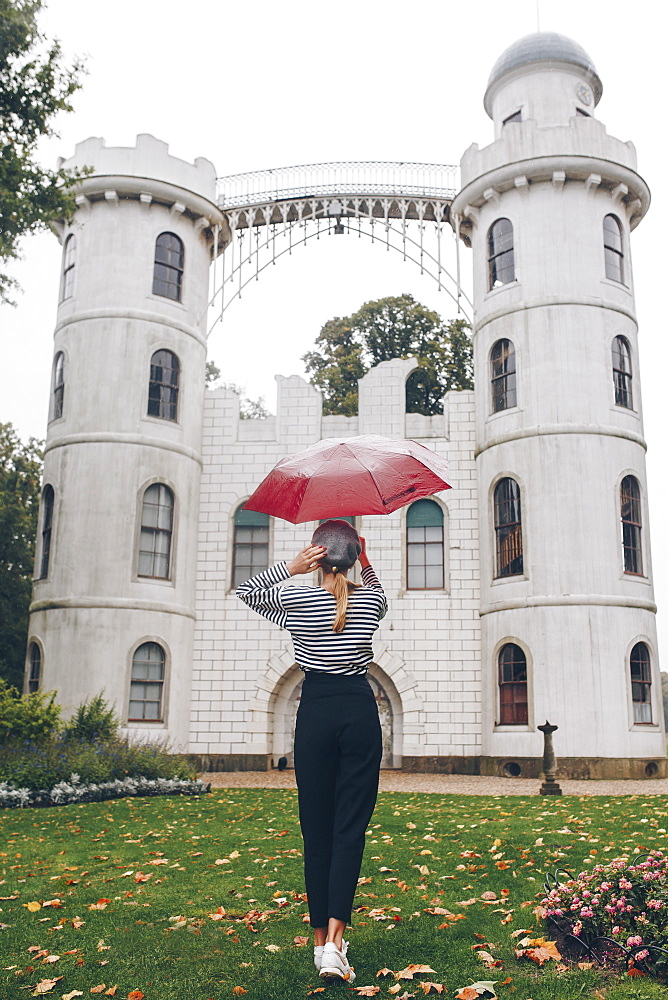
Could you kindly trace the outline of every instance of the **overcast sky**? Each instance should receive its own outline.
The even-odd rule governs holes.
[[[561,0],[531,0],[461,3],[427,0],[391,4],[377,0],[340,0],[336,5],[290,0],[192,0],[188,1],[115,0],[112,6],[93,0],[51,0],[40,21],[44,33],[60,38],[66,55],[86,58],[87,74],[73,111],[59,122],[60,138],[45,143],[40,154],[47,165],[72,154],[75,144],[92,135],[103,136],[108,145],[133,145],[137,133],[148,132],[169,143],[172,154],[191,160],[200,155],[212,159],[220,175],[269,167],[334,160],[405,160],[455,164],[472,141],[486,146],[494,136],[481,102],[491,66],[509,43],[537,29],[558,31],[578,41],[594,60],[605,90],[596,114],[612,135],[636,144],[640,170],[654,194],[650,213],[634,234],[632,247],[640,342],[654,565],[660,627],[668,615],[668,530],[662,509],[668,478],[664,458],[666,343],[664,237],[666,226],[665,38],[662,6],[648,1],[599,3]],[[407,291],[448,318],[453,315],[449,298],[413,265],[367,241],[348,236],[312,241],[266,272],[226,313],[225,322],[212,333],[209,352],[226,379],[244,385],[251,396],[264,395],[271,410],[275,403],[274,374],[304,373],[301,359],[328,318],[351,313],[369,299]],[[0,422],[12,421],[23,437],[45,435],[61,251],[54,236],[44,234],[24,242],[24,258],[13,271],[23,287],[17,308],[0,307]]]

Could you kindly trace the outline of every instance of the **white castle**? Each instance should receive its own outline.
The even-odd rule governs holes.
[[[603,86],[581,46],[560,35],[536,33],[512,45],[494,66],[484,99],[496,139],[483,150],[471,145],[461,160],[461,189],[451,205],[451,224],[472,252],[476,389],[446,395],[442,415],[428,417],[405,413],[405,383],[416,362],[398,359],[381,364],[361,379],[358,417],[323,416],[321,395],[300,377],[278,378],[277,416],[240,421],[238,397],[226,390],[205,391],[206,313],[214,231],[224,231],[225,217],[215,202],[215,167],[203,158],[190,164],[170,156],[165,144],[143,134],[134,148],[107,148],[99,138],[82,142],[67,167],[94,165],[78,188],[76,217],[60,230],[64,254],[25,689],[54,689],[68,710],[102,689],[133,734],[165,737],[212,769],[265,769],[290,753],[301,679],[287,634],[260,619],[234,598],[235,583],[302,548],[310,529],[242,510],[245,500],[277,461],[323,438],[373,433],[418,440],[449,459],[454,489],[385,517],[357,518],[391,606],[377,636],[371,676],[383,723],[386,766],[447,773],[539,775],[545,719],[559,726],[555,741],[562,776],[663,777],[667,775],[647,514],[647,492],[630,235],[649,207],[649,191],[637,172],[634,146],[610,137],[594,115]]]

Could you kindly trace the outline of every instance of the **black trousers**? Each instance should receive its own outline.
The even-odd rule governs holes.
[[[301,700],[297,715],[294,754],[301,829],[304,843],[304,868],[311,927],[325,927],[330,917],[349,923],[365,844],[365,832],[375,806],[382,749],[381,729],[374,695],[366,677],[350,677],[310,671],[305,673]]]

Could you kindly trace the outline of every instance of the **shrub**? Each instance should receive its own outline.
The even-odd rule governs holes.
[[[67,739],[92,741],[99,740],[111,740],[117,736],[119,725],[119,721],[114,708],[107,703],[102,694],[98,694],[89,701],[87,700],[80,704],[65,726],[64,733]]]
[[[51,736],[56,733],[59,727],[61,708],[55,702],[56,692],[35,692],[23,696],[16,688],[8,686],[4,680],[0,679],[0,744],[10,739],[33,740]]]
[[[542,901],[543,912],[565,933],[570,933],[587,945],[595,945],[598,952],[603,939],[610,939],[610,946],[603,945],[610,955],[628,954],[636,963],[646,961],[659,972],[668,969],[668,954],[652,949],[668,949],[668,856],[659,851],[637,857],[630,865],[627,858],[616,858],[606,865],[597,864],[590,872],[582,872],[577,877],[555,883]]]
[[[37,790],[50,789],[76,772],[84,783],[95,783],[141,777],[154,780],[159,778],[183,780],[193,778],[196,772],[182,757],[170,754],[166,743],[133,742],[126,737],[94,741],[69,738],[62,734],[49,739],[12,741],[0,747],[0,779],[14,786]]]

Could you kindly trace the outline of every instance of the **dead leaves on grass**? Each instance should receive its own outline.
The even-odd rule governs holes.
[[[529,959],[541,967],[547,962],[553,959],[559,961],[562,957],[555,942],[540,938],[533,939],[525,938],[519,942],[520,947],[515,950],[515,955],[518,959],[524,957]]]

